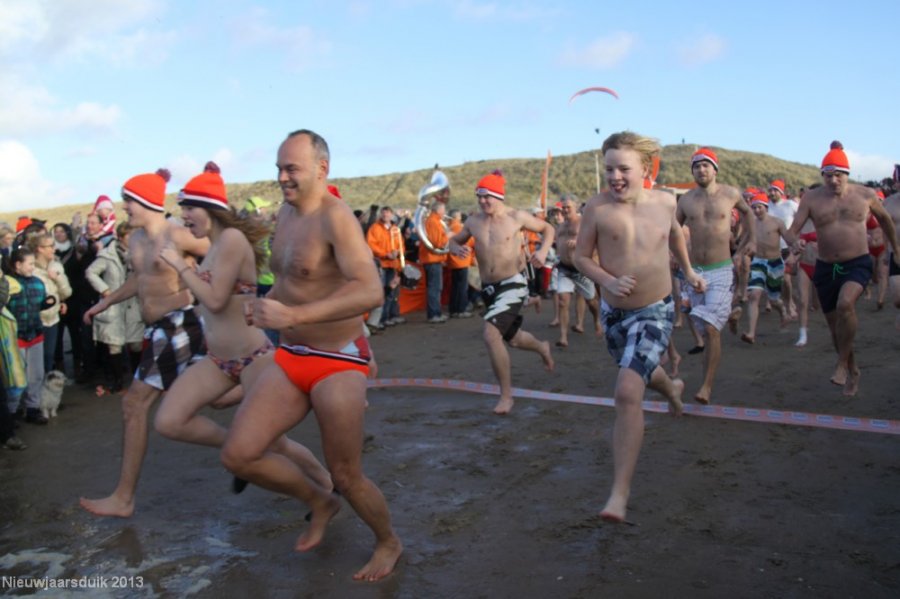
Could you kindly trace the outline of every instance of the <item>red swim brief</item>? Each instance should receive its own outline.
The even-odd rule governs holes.
[[[296,387],[308,395],[319,382],[332,375],[348,371],[357,371],[367,377],[369,373],[370,349],[365,337],[361,336],[338,351],[321,350],[307,345],[282,345],[275,351],[274,360]]]

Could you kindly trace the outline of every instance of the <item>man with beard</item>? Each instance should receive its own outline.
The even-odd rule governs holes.
[[[708,404],[711,399],[713,383],[721,356],[721,331],[727,322],[734,332],[740,315],[740,307],[732,309],[734,277],[730,247],[732,210],[737,209],[743,224],[743,240],[738,246],[735,256],[752,255],[755,250],[755,225],[749,209],[736,188],[716,182],[719,165],[718,158],[714,151],[704,147],[693,153],[691,168],[697,187],[683,196],[678,203],[677,213],[678,223],[688,225],[691,237],[690,257],[693,267],[706,282],[705,292],[690,291],[691,317],[704,338],[704,381],[693,399],[702,404]]]

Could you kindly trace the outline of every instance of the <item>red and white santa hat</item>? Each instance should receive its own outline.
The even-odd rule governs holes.
[[[164,212],[165,191],[166,185],[172,176],[167,169],[160,169],[153,173],[141,174],[131,178],[122,186],[122,195],[124,200],[132,200],[151,210],[158,212]]]
[[[692,155],[691,162],[692,168],[697,162],[707,161],[711,163],[718,173],[719,165],[717,156],[713,150],[705,147],[701,147]]]
[[[850,167],[848,159],[840,141],[833,141],[830,146],[830,149],[823,159],[821,165],[821,173],[837,172],[841,172],[849,175],[850,171]]]
[[[782,196],[786,196],[785,189],[785,185],[784,181],[780,179],[776,179],[771,182],[768,189],[771,190],[776,190],[780,192]]]
[[[114,210],[114,206],[112,200],[108,196],[104,195],[100,195],[96,200],[94,207],[94,213],[102,209]]]
[[[210,209],[229,210],[225,185],[220,173],[219,167],[213,162],[209,160],[204,167],[204,172],[188,181],[184,188],[179,192],[178,201],[179,205],[199,207]]]
[[[502,201],[505,200],[505,180],[501,170],[496,170],[491,173],[483,177],[478,183],[475,190],[476,195],[489,195]]]
[[[761,191],[753,195],[753,196],[750,200],[750,206],[752,207],[758,204],[765,206],[767,210],[769,207],[769,200],[767,196],[764,192]]]

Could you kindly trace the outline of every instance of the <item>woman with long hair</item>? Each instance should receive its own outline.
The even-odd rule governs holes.
[[[156,414],[155,427],[162,435],[177,440],[216,447],[222,446],[226,437],[226,429],[199,412],[202,407],[214,404],[221,405],[221,396],[242,398],[241,387],[250,388],[258,376],[273,359],[274,348],[261,329],[246,325],[243,303],[255,298],[258,269],[264,259],[263,243],[270,231],[265,224],[254,219],[240,218],[228,204],[224,183],[215,164],[210,161],[202,174],[190,180],[178,196],[184,224],[196,238],[209,237],[211,247],[198,267],[188,264],[174,248],[163,248],[160,257],[177,271],[198,302],[203,319],[208,355],[181,374],[169,390]],[[314,482],[328,489],[333,486],[328,472],[307,448],[283,436],[275,444],[274,450],[299,465]],[[246,483],[236,478],[233,490],[240,492]]]

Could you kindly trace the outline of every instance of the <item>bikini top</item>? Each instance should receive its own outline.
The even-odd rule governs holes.
[[[253,294],[255,295],[257,291],[257,286],[256,282],[250,282],[237,280],[233,289],[233,295]],[[196,273],[198,277],[206,283],[211,284],[212,275],[210,270],[198,271]]]

